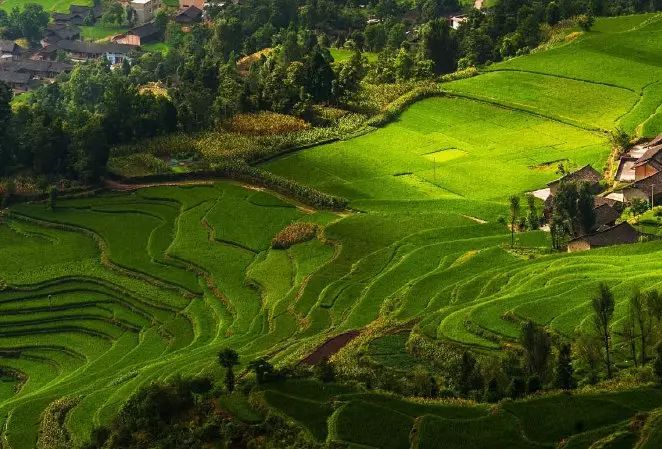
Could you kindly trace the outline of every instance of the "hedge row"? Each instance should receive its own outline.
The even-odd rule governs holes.
[[[170,173],[131,178],[118,178],[123,182],[134,184],[144,184],[184,180],[198,180],[226,178],[270,189],[285,196],[291,197],[300,202],[320,209],[343,210],[349,205],[347,199],[327,194],[308,186],[300,184],[295,181],[282,177],[256,167],[251,166],[243,160],[235,160],[212,165],[212,169],[208,170],[189,173]]]
[[[368,120],[366,124],[373,127],[381,127],[395,120],[407,107],[420,100],[431,97],[444,95],[444,92],[438,84],[430,84],[425,86],[417,87],[406,94],[400,97],[388,105],[382,112]]]

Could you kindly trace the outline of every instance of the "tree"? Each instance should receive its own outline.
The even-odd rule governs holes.
[[[529,211],[527,217],[527,222],[529,229],[533,230],[537,230],[540,225],[540,221],[535,203],[535,197],[532,195],[527,195],[527,200]]]
[[[13,96],[10,86],[3,82],[0,82],[0,175],[2,175],[7,166],[8,166],[11,146],[8,139],[10,121],[12,116],[11,103]]]
[[[638,334],[639,340],[639,347],[640,351],[639,360],[642,366],[646,363],[646,359],[647,349],[652,327],[651,316],[648,309],[647,295],[645,295],[638,289],[635,290],[630,298],[629,304],[630,312],[635,330]]]
[[[577,204],[578,222],[584,234],[590,234],[595,225],[596,217],[594,204],[594,196],[588,183],[583,182],[577,185]]]
[[[548,24],[553,25],[557,24],[561,18],[561,13],[560,9],[558,5],[555,1],[548,2],[545,12],[545,19]]]
[[[662,384],[662,341],[656,345],[655,352],[655,358],[653,364],[653,369],[655,374],[658,379],[659,383]]]
[[[483,381],[481,376],[479,367],[475,358],[468,351],[464,351],[462,357],[458,382],[458,388],[460,393],[463,397],[467,397],[471,391],[480,390],[483,388]]]
[[[600,283],[597,294],[592,298],[592,306],[594,313],[594,317],[593,322],[596,333],[601,340],[603,348],[606,368],[608,378],[612,378],[611,345],[611,335],[610,324],[613,317],[615,304],[613,294],[607,284]]]
[[[43,6],[33,3],[27,3],[20,14],[17,15],[17,20],[14,24],[21,36],[24,37],[33,42],[37,42],[41,39],[50,19],[49,13],[44,10]]]
[[[524,350],[525,354],[526,367],[530,375],[536,375],[543,381],[547,379],[551,353],[551,338],[545,330],[530,321],[528,321],[522,325],[519,341]]]
[[[258,384],[264,383],[274,372],[274,366],[268,361],[264,358],[260,358],[253,361],[248,364],[248,368],[254,370]]]
[[[573,375],[574,371],[572,364],[571,349],[570,344],[564,343],[559,349],[557,360],[554,383],[557,388],[565,390],[575,389],[575,383]]]
[[[422,39],[421,48],[423,59],[428,59],[434,62],[434,70],[435,74],[450,73],[456,68],[455,60],[457,49],[456,43],[447,20],[443,19],[437,19],[427,23],[422,27],[421,34]]]
[[[218,356],[218,360],[220,365],[226,369],[226,373],[224,382],[228,392],[232,393],[235,387],[235,376],[233,371],[233,367],[239,364],[239,354],[234,350],[230,348],[226,348],[219,351]]]
[[[53,210],[55,209],[57,200],[58,190],[56,186],[51,185],[48,192],[49,196],[49,207],[52,211]]]
[[[519,216],[520,208],[520,198],[517,196],[511,196],[509,200],[510,206],[510,216],[511,238],[511,247],[514,247],[514,241],[515,225]]]
[[[315,373],[318,379],[326,383],[333,382],[335,379],[335,368],[328,358],[323,358],[315,367]]]
[[[589,14],[582,14],[577,17],[577,24],[582,30],[586,32],[590,31],[594,23],[594,19],[593,15]]]
[[[493,403],[498,402],[501,398],[501,394],[499,390],[499,386],[498,382],[496,378],[491,378],[487,385],[484,396],[484,401],[489,403]]]
[[[525,393],[526,389],[526,383],[522,377],[517,376],[512,378],[507,389],[506,394],[509,398],[516,399],[523,397]]]

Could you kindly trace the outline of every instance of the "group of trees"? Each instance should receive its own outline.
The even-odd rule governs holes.
[[[45,86],[35,92],[30,102],[17,106],[13,111],[10,106],[11,92],[6,84],[0,83],[0,175],[27,168],[37,175],[57,175],[88,182],[96,179],[104,173],[110,146],[138,138],[143,138],[174,131],[177,124],[177,113],[170,99],[163,95],[156,95],[149,91],[142,91],[128,80],[122,71],[112,71],[106,62],[100,62],[76,66],[66,80]]]
[[[50,18],[48,14],[41,5],[33,3],[28,3],[22,9],[15,7],[8,13],[0,8],[0,38],[11,39],[25,38],[33,42],[38,42],[42,37]]]

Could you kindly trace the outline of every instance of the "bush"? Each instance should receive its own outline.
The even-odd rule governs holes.
[[[292,116],[267,111],[253,114],[240,114],[233,117],[230,124],[230,130],[238,133],[256,136],[282,134],[295,132],[305,130],[310,128],[310,124],[299,118]]]
[[[316,237],[318,226],[311,223],[300,222],[291,224],[279,232],[274,238],[272,242],[272,248],[277,249],[286,249],[296,244],[311,240]]]

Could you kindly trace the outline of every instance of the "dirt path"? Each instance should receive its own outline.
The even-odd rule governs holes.
[[[301,361],[304,363],[310,365],[314,365],[325,359],[327,359],[339,351],[352,340],[360,335],[360,331],[350,331],[332,338],[328,340],[320,346],[314,351]]]
[[[199,180],[167,181],[150,183],[140,184],[127,184],[109,180],[104,180],[104,187],[110,190],[117,191],[131,191],[145,188],[161,186],[174,186],[197,185],[213,185],[215,181],[209,180]]]
[[[480,224],[484,224],[488,223],[487,221],[474,216],[466,215],[462,214],[462,216],[466,218],[476,222]]]

